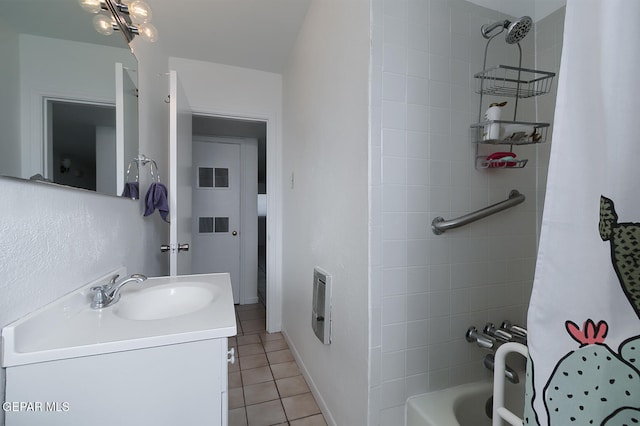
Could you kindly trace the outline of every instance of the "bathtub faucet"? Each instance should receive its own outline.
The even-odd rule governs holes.
[[[527,341],[527,330],[522,327],[512,324],[508,321],[504,321],[499,329],[491,322],[486,323],[484,328],[483,333],[496,339],[501,343],[514,342],[521,343],[526,345]]]
[[[483,333],[490,336],[495,338],[503,343],[509,342],[513,340],[513,334],[503,329],[499,329],[495,327],[493,323],[488,322],[483,329]]]
[[[513,369],[506,365],[505,366],[505,373],[504,371],[505,376],[511,383],[515,384],[519,383],[519,377],[517,373]],[[493,354],[487,354],[483,359],[483,365],[488,369],[493,372],[495,368],[495,359]]]
[[[515,336],[519,337],[524,340],[526,344],[527,335],[528,333],[526,328],[513,324],[510,321],[506,320],[501,323],[501,328],[510,332]]]
[[[480,333],[474,326],[470,326],[465,335],[466,340],[471,343],[476,342],[479,347],[487,349],[495,349],[496,345],[496,339],[483,333]]]

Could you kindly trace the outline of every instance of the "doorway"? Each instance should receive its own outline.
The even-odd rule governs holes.
[[[216,116],[194,114],[192,119],[194,187],[193,198],[193,242],[194,246],[192,264],[194,273],[232,271],[232,285],[234,289],[234,303],[239,304],[267,303],[267,231],[266,220],[267,158],[267,122]],[[240,190],[238,219],[233,218],[235,201],[232,181],[238,179]],[[240,166],[238,175],[227,165],[238,161]],[[236,260],[239,264],[235,284],[233,278]],[[245,230],[240,227],[243,221]]]
[[[117,191],[116,162],[116,109],[114,105],[45,98],[46,127],[45,136],[45,177],[56,183],[115,195]]]

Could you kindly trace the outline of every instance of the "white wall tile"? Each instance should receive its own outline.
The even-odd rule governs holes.
[[[401,130],[405,129],[406,123],[406,104],[401,102],[387,101],[382,101],[382,122],[383,128],[392,129],[397,129]]]
[[[442,291],[433,291],[429,293],[429,313],[431,317],[448,316],[451,312],[451,290],[444,290]]]
[[[401,157],[395,157],[383,156],[382,161],[382,184],[406,184],[406,160]]]
[[[384,297],[382,300],[382,326],[406,322],[406,309],[405,296],[401,295],[397,296]]]
[[[430,305],[430,293],[418,293],[412,294],[407,296],[406,305],[407,303],[407,321],[413,321],[424,320],[430,318],[431,314]]]
[[[421,348],[410,349],[406,351],[406,372],[407,376],[426,373],[429,369],[429,351],[428,347],[419,347]]]
[[[403,350],[407,347],[407,337],[406,339],[407,324],[402,324],[386,325],[382,326],[382,352],[391,352]]]
[[[436,345],[439,343],[444,343],[449,340],[451,331],[450,326],[450,319],[447,315],[443,317],[432,317],[429,321],[429,345]]]
[[[424,239],[420,240],[409,240],[406,242],[407,246],[407,261],[406,266],[424,266],[428,265],[429,261],[429,245],[428,240]]]
[[[418,395],[428,392],[429,389],[428,374],[421,374],[417,375],[407,376],[406,381],[406,390],[405,392],[407,397]]]
[[[411,76],[426,78],[430,78],[430,57],[428,53],[424,51],[415,49],[409,49],[407,53],[407,74]]]
[[[407,79],[406,95],[408,104],[427,105],[429,101],[429,79],[424,78],[409,76]]]
[[[407,285],[406,292],[408,296],[412,295],[414,293],[420,293],[427,292],[430,287],[430,280],[429,267],[425,266],[420,267],[408,267],[406,270],[406,279]]]
[[[407,15],[408,4],[408,0],[383,0],[383,8],[384,15],[396,17],[406,19]]]
[[[420,185],[420,186],[415,185],[413,186],[408,186],[406,189],[407,199],[407,212],[427,212],[429,209],[429,188],[425,186]]]
[[[417,132],[427,132],[429,128],[429,110],[427,106],[423,105],[408,104],[406,107],[407,109],[407,130]]]
[[[383,233],[383,240],[405,240],[407,237],[407,217],[406,213],[393,212],[391,213],[383,213],[383,222],[384,226]]]
[[[429,217],[427,213],[407,213],[406,218],[406,225],[407,239],[426,239],[429,237],[430,229]]]
[[[428,75],[431,80],[446,82],[450,81],[451,68],[450,67],[450,57],[431,53],[428,58],[429,73]]]
[[[427,186],[429,183],[429,176],[428,167],[429,161],[425,159],[416,159],[410,158],[406,160],[406,181],[408,185],[422,185]]]
[[[415,132],[411,131],[407,133],[407,151],[406,153],[407,157],[424,159],[428,158],[429,154],[429,134],[425,132]]]
[[[370,355],[369,353],[370,361],[370,386],[379,386],[381,383],[382,359],[381,347],[375,347],[370,349]]]
[[[464,34],[454,33],[451,37],[451,55],[452,59],[460,60],[465,62],[469,62],[470,54],[470,43],[469,36]]]
[[[393,16],[386,15],[384,18],[384,44],[395,44],[401,46],[406,46],[407,42],[407,22],[406,17],[404,18]]]
[[[406,211],[407,199],[407,187],[400,185],[383,185],[382,202],[382,212],[401,212]]]
[[[405,74],[407,70],[407,51],[406,47],[392,44],[385,44],[383,47],[383,71],[388,72],[401,74]]]
[[[466,88],[470,87],[470,65],[468,61],[457,58],[452,58],[450,63],[451,69],[450,82],[457,85],[460,85]]]
[[[406,242],[402,240],[389,240],[383,242],[383,267],[387,268],[394,267],[405,267],[407,263]]]
[[[404,268],[382,268],[382,280],[383,296],[385,297],[395,295],[403,295],[406,293],[408,269]]]
[[[405,375],[405,370],[406,358],[405,351],[400,351],[396,352],[390,352],[382,354],[381,365],[381,378],[383,382],[395,379],[404,379]]]
[[[382,129],[382,154],[386,156],[393,156],[402,157],[406,156],[407,148],[406,138],[407,136],[405,131],[401,129],[387,129]],[[379,159],[372,159],[372,162],[379,164]]]
[[[426,320],[413,321],[406,323],[406,334],[407,332],[406,342],[407,348],[418,348],[428,346],[430,339],[430,320],[426,319]]]
[[[372,175],[380,178],[381,188],[374,208],[379,210],[380,230],[371,229],[370,234],[379,238],[380,278],[375,296],[380,305],[370,311],[379,330],[375,343],[381,345],[380,359],[376,361],[382,386],[372,385],[370,398],[378,398],[383,408],[371,417],[373,424],[403,424],[404,397],[490,376],[479,364],[484,352],[465,341],[464,333],[471,324],[481,328],[486,321],[526,321],[526,306],[532,285],[539,227],[550,145],[514,148],[518,156],[530,158],[530,165],[519,171],[475,170],[476,146],[471,143],[471,123],[477,121],[479,96],[474,93],[476,82],[472,75],[480,70],[486,41],[480,36],[480,25],[500,19],[503,15],[461,0],[373,0],[374,17],[372,61],[377,60],[382,68],[372,84],[372,112],[372,127],[380,126],[375,134],[382,145],[380,152],[372,152]],[[536,38],[523,42],[525,61],[557,70],[561,53],[562,17],[556,17],[536,24]],[[513,187],[527,194],[527,202],[515,210],[436,236],[430,231],[431,221],[435,216],[452,218],[503,200]],[[518,117],[553,119],[554,93],[536,100],[521,100]],[[517,51],[496,40],[489,52],[489,65],[515,62]],[[477,150],[484,155],[496,151],[496,147],[480,145]]]
[[[428,130],[433,133],[439,134],[450,135],[450,110],[447,108],[429,107],[429,120],[430,126]]]
[[[406,99],[406,76],[401,74],[396,74],[388,72],[384,72],[382,76],[382,84],[383,88],[382,93],[382,99],[386,100],[404,102]]]
[[[451,94],[450,85],[451,84],[435,80],[430,80],[429,85],[429,105],[434,107],[443,108],[451,108]]]
[[[429,271],[430,290],[440,290],[447,289],[451,288],[451,264],[447,262],[430,266]],[[439,250],[432,250],[432,254],[433,252]]]

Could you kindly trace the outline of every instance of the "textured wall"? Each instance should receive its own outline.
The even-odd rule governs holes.
[[[3,199],[3,207],[0,211],[0,328],[78,288],[90,281],[123,265],[131,272],[149,273],[143,269],[143,260],[146,254],[142,229],[142,218],[139,204],[126,199],[96,194],[92,192],[8,178],[0,178],[0,189]],[[4,386],[0,398],[4,398]]]

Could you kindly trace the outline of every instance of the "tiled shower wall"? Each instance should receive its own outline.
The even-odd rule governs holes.
[[[478,120],[478,101],[473,74],[481,69],[486,41],[480,35],[481,25],[510,17],[462,0],[372,0],[372,41],[370,183],[370,374],[369,425],[404,425],[404,404],[407,397],[479,379],[488,374],[480,364],[484,352],[463,339],[469,325],[481,327],[488,321],[499,323],[505,319],[524,324],[533,278],[549,144],[514,149],[520,158],[530,158],[526,168],[515,170],[475,170],[476,147],[470,142],[469,125]],[[534,67],[536,61],[551,72],[558,69],[561,34],[555,14],[535,26],[549,30],[539,37],[539,56],[536,60],[535,37],[532,33],[522,42],[524,67]],[[437,237],[429,230],[432,219],[438,216],[450,219],[505,199],[513,188],[526,195],[526,202],[515,208]],[[551,119],[555,96],[550,93],[544,101],[520,100],[518,119],[531,121]],[[488,65],[517,65],[518,47],[508,46],[500,36],[490,44]],[[481,153],[509,149],[480,147]]]

